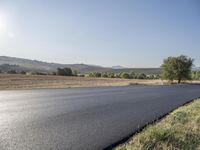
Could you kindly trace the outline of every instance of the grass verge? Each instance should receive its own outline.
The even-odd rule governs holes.
[[[181,107],[171,113],[159,122],[156,123],[148,126],[144,128],[142,132],[137,134],[126,143],[121,145],[116,148],[116,150],[200,150],[200,99],[197,99],[191,103]]]

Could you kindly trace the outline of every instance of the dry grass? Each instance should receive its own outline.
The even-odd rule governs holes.
[[[115,86],[120,86],[141,85],[162,85],[164,81],[159,80],[155,80],[127,79],[120,79],[112,78],[114,79],[108,78],[100,78],[80,77],[74,77],[56,76],[52,76],[32,75],[21,75],[1,74],[0,77],[0,90],[4,90],[23,89],[32,89],[53,88],[64,88],[85,87],[94,87]],[[199,82],[194,82],[197,83]]]
[[[83,87],[95,87],[114,86],[119,86],[136,85],[140,84],[149,85],[155,84],[156,85],[162,84],[162,81],[158,80],[137,80],[119,79],[99,78],[79,77],[73,77],[55,76],[51,76],[31,75],[15,75],[1,74],[0,77],[0,90],[21,89],[27,89],[56,88],[64,88]]]
[[[187,105],[180,108],[176,110],[170,114],[165,118],[159,122],[153,125],[151,125],[147,127],[140,133],[139,133],[132,138],[129,142],[116,148],[118,150],[200,150],[200,99],[199,99]]]

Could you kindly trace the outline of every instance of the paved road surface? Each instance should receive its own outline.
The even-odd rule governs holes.
[[[179,106],[195,98],[200,97],[200,86],[194,85],[186,85],[182,86],[146,86],[124,87],[102,88],[88,88],[72,89],[38,90],[16,91],[0,91],[0,150],[51,150],[58,149],[62,150],[66,149],[79,150],[88,150],[103,149],[136,131],[138,127],[143,125],[147,122],[151,121]]]

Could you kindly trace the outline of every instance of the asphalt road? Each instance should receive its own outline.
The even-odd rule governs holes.
[[[200,86],[194,85],[184,85],[180,86],[146,86],[124,87],[100,88],[84,88],[72,89],[38,90],[16,91],[0,91],[0,150],[65,150],[71,149],[74,150],[94,150],[103,149],[126,137],[135,132],[138,128],[181,105],[195,98],[200,97]]]

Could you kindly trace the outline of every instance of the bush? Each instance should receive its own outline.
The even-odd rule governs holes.
[[[140,74],[138,74],[137,78],[140,79],[146,79],[147,78],[146,74],[142,73]]]
[[[6,73],[11,74],[16,74],[18,73],[14,70],[10,70]]]
[[[27,73],[24,71],[22,71],[19,73],[25,75]]]
[[[113,73],[109,73],[108,76],[110,78],[115,78],[117,76]]]
[[[78,76],[78,72],[79,73],[77,70],[73,70],[73,74],[74,76]]]
[[[90,74],[89,72],[89,77],[101,77],[101,73],[97,72],[91,72]]]
[[[200,71],[193,71],[192,74],[192,79],[196,80],[200,80]]]
[[[62,68],[64,69],[58,68],[57,71],[57,75],[64,76],[73,76],[73,74],[71,68]]]
[[[102,76],[104,78],[108,78],[108,74],[107,73],[103,73]]]
[[[57,73],[56,72],[52,72],[52,75],[56,75]]]
[[[160,75],[158,74],[153,74],[147,75],[143,73],[137,74],[133,72],[129,73],[125,72],[121,72],[117,74],[110,72],[112,73],[103,72],[105,73],[95,72],[91,72],[87,75],[90,77],[96,77],[111,78],[116,78],[131,79],[159,79],[160,77]]]
[[[35,72],[32,74],[37,75],[47,75],[47,73],[41,72]]]
[[[132,72],[130,74],[130,78],[132,79],[136,79],[136,73]]]
[[[127,73],[123,72],[120,76],[122,78],[126,79],[130,79],[130,75]]]
[[[101,77],[101,73],[97,72],[95,73],[95,77]]]

